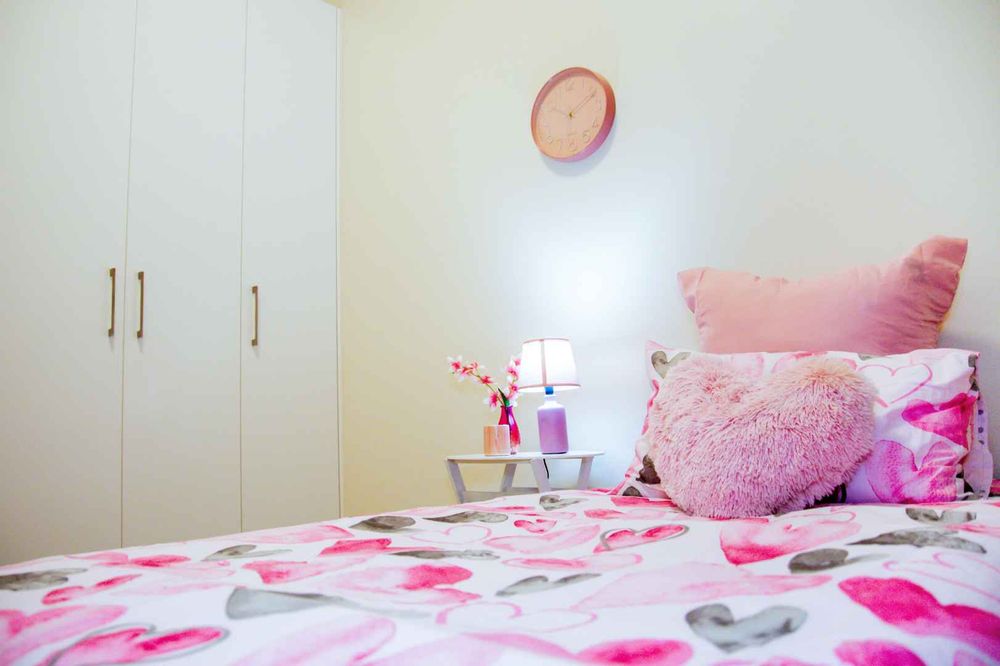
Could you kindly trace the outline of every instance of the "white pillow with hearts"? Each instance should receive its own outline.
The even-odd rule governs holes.
[[[713,356],[763,375],[769,375],[798,360],[818,356],[842,359],[872,382],[877,389],[874,451],[836,500],[857,503],[904,503],[937,502],[987,496],[992,478],[993,461],[988,446],[985,408],[977,382],[976,365],[979,353],[956,349],[926,349],[898,355],[876,356],[847,352],[744,353],[717,355],[666,347],[654,342],[646,342],[646,370],[655,397],[663,378],[675,367],[693,356]],[[633,460],[622,483],[613,490],[617,494],[665,498],[657,472],[647,454],[650,445],[646,439],[649,415],[648,410]]]

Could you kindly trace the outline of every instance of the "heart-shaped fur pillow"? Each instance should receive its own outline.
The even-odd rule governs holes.
[[[844,362],[834,359],[807,359],[762,379],[721,359],[694,356],[670,371],[658,391],[650,411],[650,456],[666,492],[683,510],[696,515],[723,518],[757,516],[803,509],[832,492],[839,485],[847,482],[873,448],[875,388]]]

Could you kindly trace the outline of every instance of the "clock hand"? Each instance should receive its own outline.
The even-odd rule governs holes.
[[[592,99],[596,94],[596,93],[592,93],[586,98],[574,107],[569,113],[571,116],[584,105]]]

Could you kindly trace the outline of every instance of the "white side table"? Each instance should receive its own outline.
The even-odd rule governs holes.
[[[454,455],[446,457],[446,463],[459,502],[488,499],[505,495],[545,492],[553,490],[549,482],[545,465],[546,461],[561,460],[580,460],[580,469],[576,485],[577,490],[588,488],[590,474],[594,458],[603,455],[604,451],[580,451],[572,450],[561,454],[543,454],[539,452],[524,452],[510,455],[490,456],[482,454],[470,454]],[[460,469],[460,464],[503,464],[505,467],[499,492],[471,491],[467,490]],[[530,464],[537,486],[533,488],[512,486],[515,471],[518,464]]]

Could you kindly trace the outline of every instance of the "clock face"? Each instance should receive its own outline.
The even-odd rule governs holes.
[[[544,85],[537,97],[532,111],[531,122],[534,141],[543,154],[560,161],[573,161],[583,159],[597,150],[610,133],[615,114],[615,99],[610,84],[601,76],[585,68],[575,67],[558,72]]]

